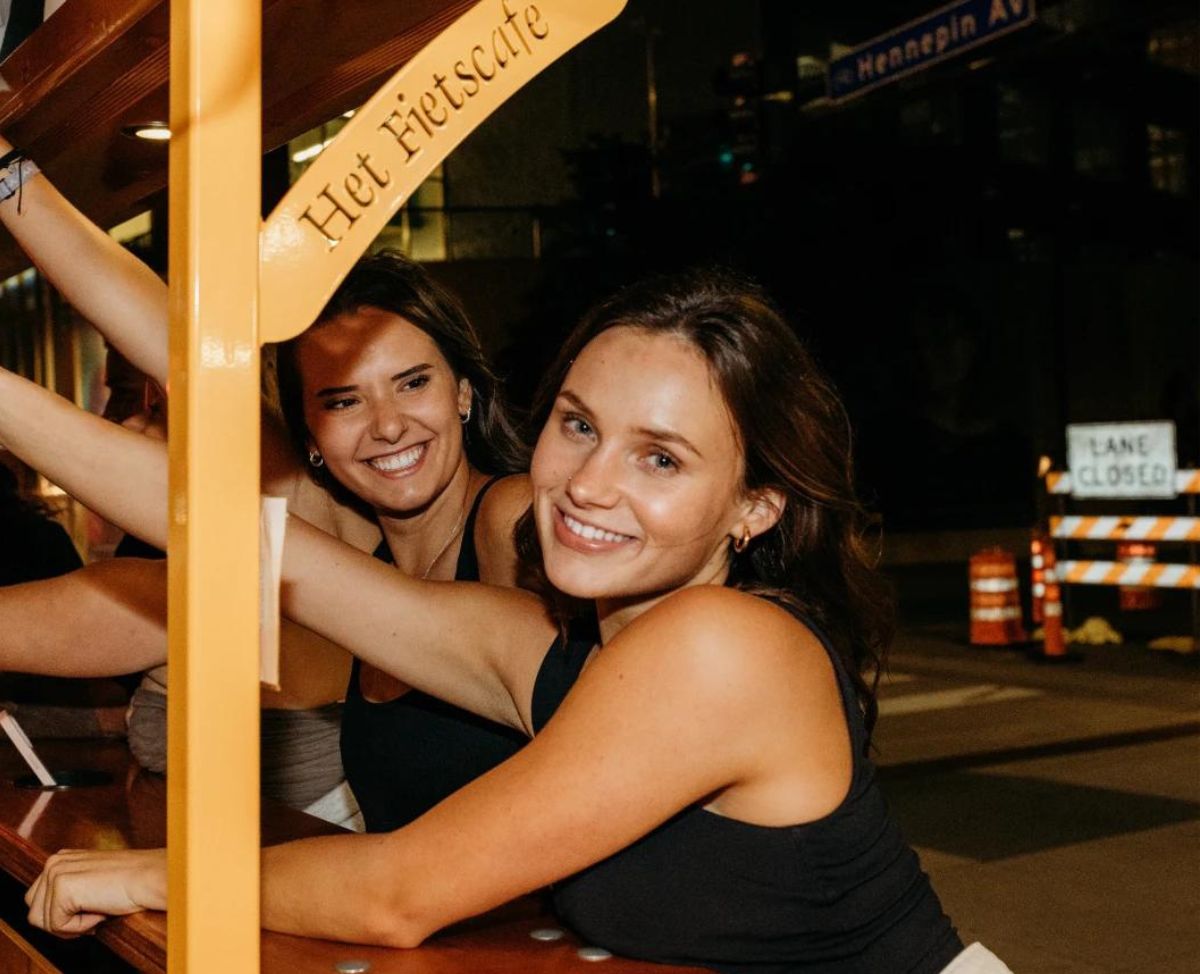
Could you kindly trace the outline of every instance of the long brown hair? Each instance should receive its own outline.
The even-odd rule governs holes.
[[[469,462],[478,470],[499,475],[528,470],[528,448],[509,412],[500,381],[489,362],[476,333],[458,299],[434,281],[423,267],[398,251],[385,249],[358,260],[319,315],[314,328],[339,316],[370,307],[394,313],[421,329],[435,342],[457,378],[467,378],[472,388],[472,410],[464,431],[464,446]],[[274,350],[278,403],[293,446],[302,457],[307,455],[309,434],[304,420],[302,390],[295,353],[302,335],[278,345]],[[323,468],[309,468],[311,475],[324,487],[346,493]]]
[[[828,636],[852,677],[869,731],[877,714],[876,693],[879,673],[893,630],[891,589],[877,572],[869,541],[870,519],[855,493],[849,420],[841,401],[802,343],[759,287],[726,271],[704,270],[637,283],[591,309],[568,338],[540,390],[534,416],[543,422],[573,361],[590,341],[606,330],[620,326],[683,338],[703,355],[733,419],[745,458],[744,489],[750,492],[770,487],[783,493],[787,503],[778,525],[754,539],[743,553],[731,553],[731,582],[743,589],[775,595],[812,619]],[[524,570],[550,597],[531,515],[517,525],[517,543]],[[555,602],[562,610],[571,605],[560,598]]]

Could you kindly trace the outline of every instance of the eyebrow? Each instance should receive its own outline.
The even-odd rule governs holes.
[[[322,398],[334,395],[352,392],[358,389],[358,385],[328,387],[318,390],[313,394],[315,398]],[[411,367],[392,376],[390,381],[395,382],[432,369],[432,364],[423,363]]]
[[[634,431],[653,440],[680,445],[701,459],[703,459],[703,454],[687,438],[676,432],[667,429],[654,427],[639,427]],[[590,417],[593,413],[578,396],[569,390],[561,390],[558,397],[567,400],[572,406]]]

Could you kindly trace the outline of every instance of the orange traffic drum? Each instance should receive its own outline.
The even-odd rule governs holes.
[[[1000,548],[987,548],[972,555],[969,565],[970,613],[970,642],[975,645],[1011,645],[1028,641],[1022,622],[1015,558],[1012,553]]]

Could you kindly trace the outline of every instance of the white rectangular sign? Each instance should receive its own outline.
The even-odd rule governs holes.
[[[1175,498],[1176,447],[1174,422],[1146,422],[1072,424],[1067,426],[1068,458],[1073,496],[1080,498]]]

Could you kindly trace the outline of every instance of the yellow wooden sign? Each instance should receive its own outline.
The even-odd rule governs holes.
[[[424,48],[364,105],[298,181],[267,220],[261,239],[260,341],[280,341],[296,336],[309,326],[349,270],[412,192],[472,130],[518,89],[564,53],[619,14],[626,0],[482,0]]]

